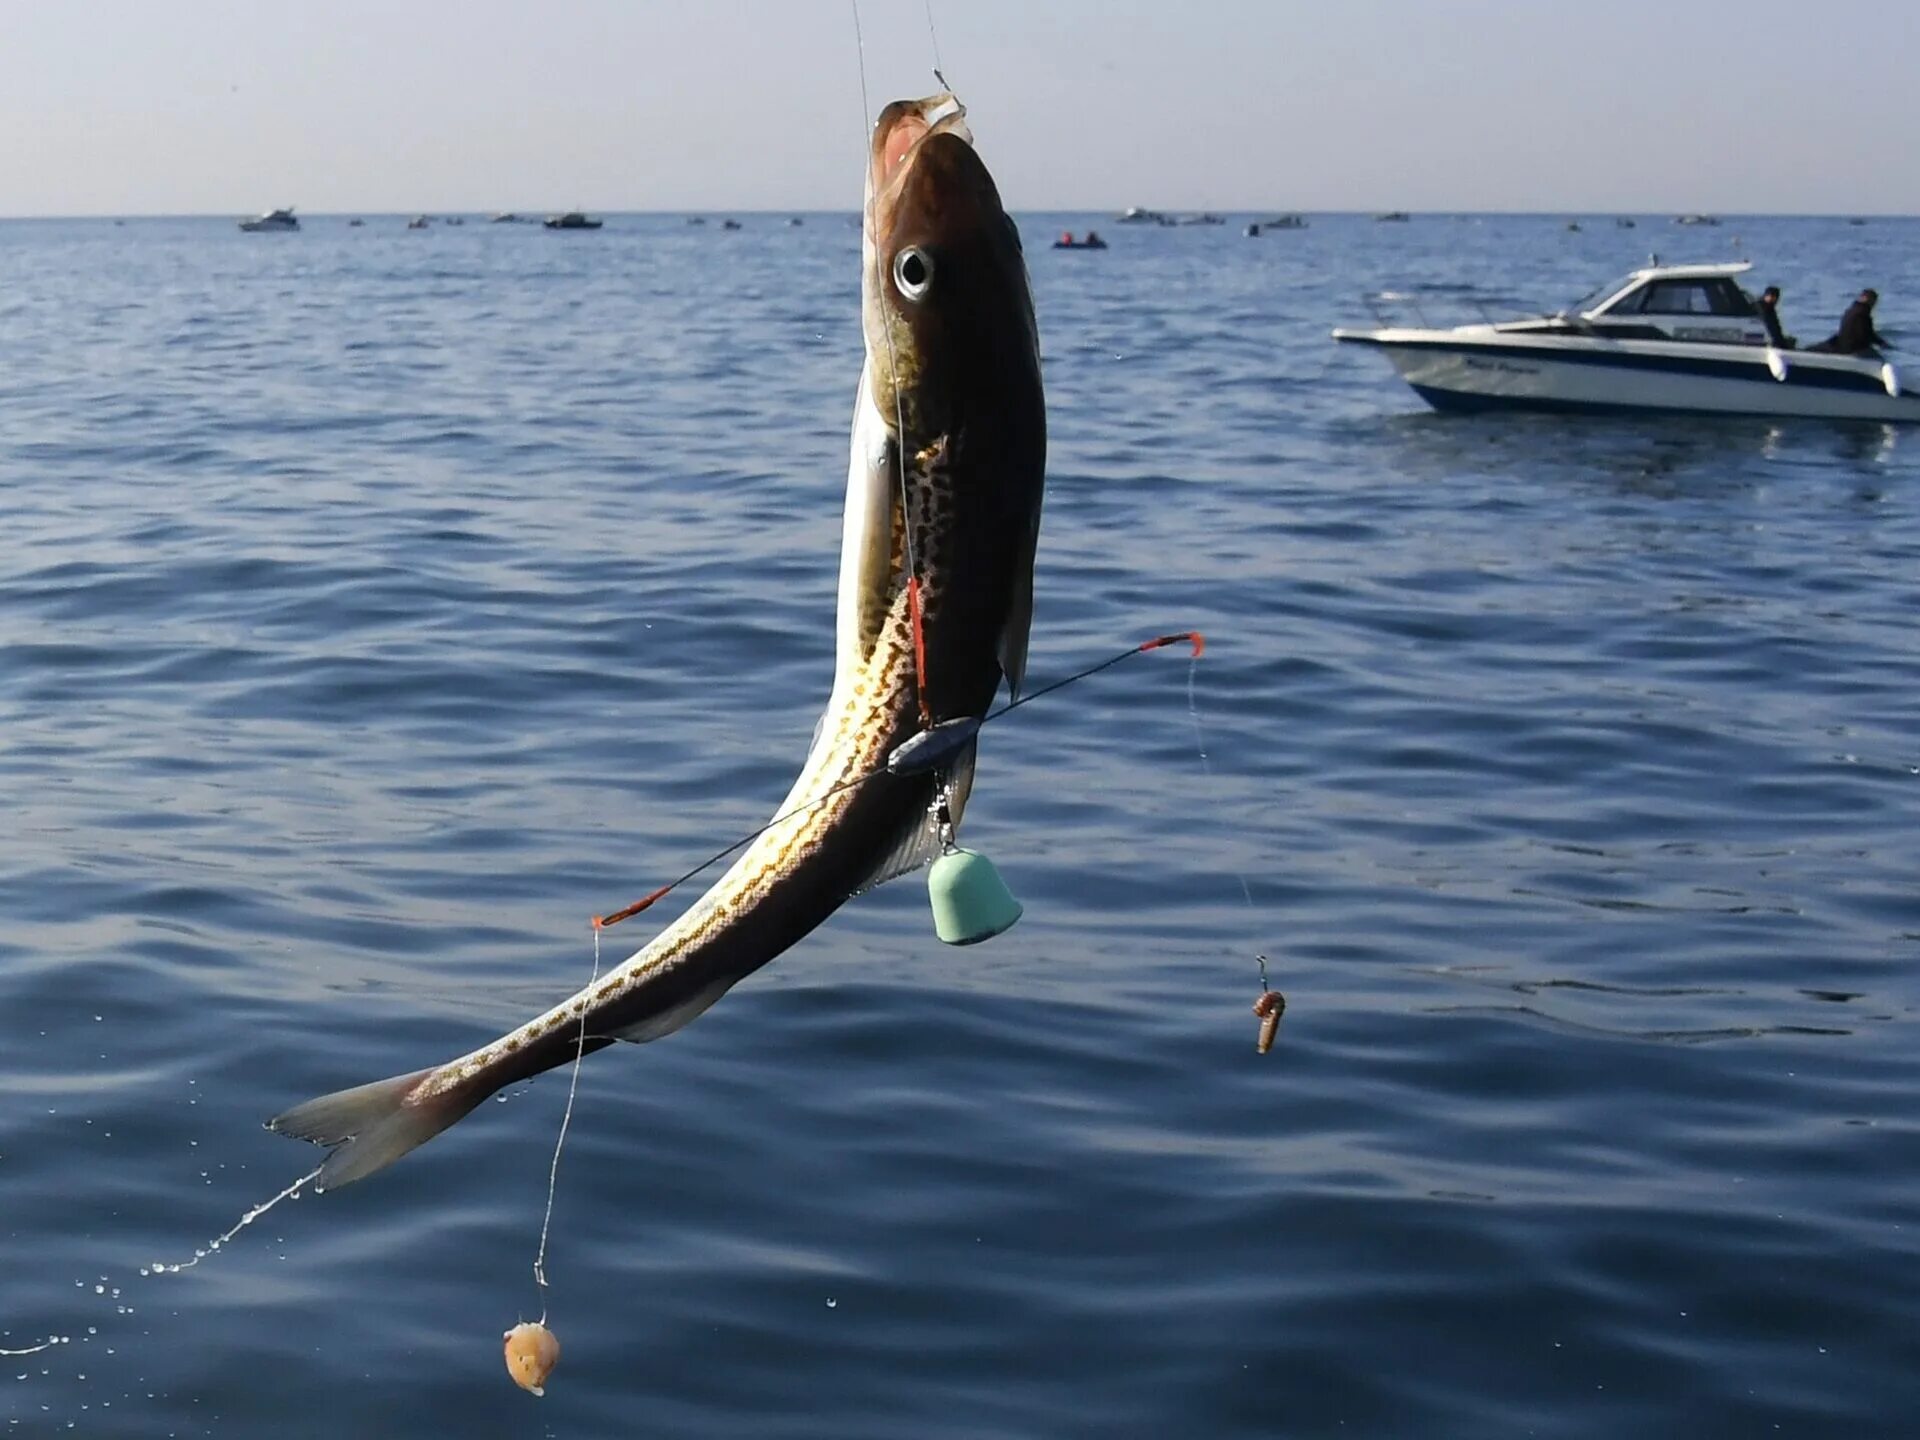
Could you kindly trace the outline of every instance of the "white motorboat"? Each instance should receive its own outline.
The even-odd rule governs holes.
[[[256,217],[238,221],[240,230],[248,232],[290,232],[299,230],[300,226],[291,207],[266,211]]]
[[[1560,411],[1679,412],[1920,422],[1920,392],[1905,391],[1895,366],[1876,351],[1850,355],[1769,345],[1757,303],[1737,284],[1749,261],[1718,264],[1645,266],[1603,286],[1569,309],[1550,316],[1445,328],[1384,326],[1373,329],[1335,329],[1334,340],[1379,348],[1420,397],[1439,410],[1531,409]]]

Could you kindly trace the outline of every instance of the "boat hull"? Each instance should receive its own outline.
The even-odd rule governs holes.
[[[1595,341],[1557,337],[1469,336],[1456,332],[1335,331],[1335,339],[1379,348],[1421,398],[1438,410],[1481,411],[1500,409],[1614,412],[1659,412],[1920,422],[1920,395],[1901,393],[1898,381],[1880,360],[1742,346]]]

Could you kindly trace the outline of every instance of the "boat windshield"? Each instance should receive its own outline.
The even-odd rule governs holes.
[[[1638,272],[1629,272],[1597,288],[1567,307],[1569,313],[1582,314],[1619,294],[1638,278]]]

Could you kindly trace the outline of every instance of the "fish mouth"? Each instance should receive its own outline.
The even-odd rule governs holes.
[[[965,107],[952,93],[943,91],[917,100],[896,101],[886,107],[873,128],[866,191],[867,239],[887,233],[914,166],[934,136],[951,135],[971,147],[974,139],[965,121]]]

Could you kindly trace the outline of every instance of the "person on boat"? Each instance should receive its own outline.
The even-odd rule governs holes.
[[[1795,337],[1785,334],[1777,314],[1777,308],[1781,295],[1780,287],[1770,285],[1763,292],[1758,301],[1758,307],[1769,345],[1785,350],[1795,348],[1797,344]]]
[[[1098,236],[1097,231],[1088,230],[1084,243],[1088,248],[1105,248],[1105,242]]]
[[[1067,247],[1072,247],[1075,243],[1073,233],[1069,231],[1062,232],[1058,243],[1062,246]]]
[[[1811,348],[1817,351],[1850,355],[1876,355],[1879,348],[1888,344],[1874,327],[1872,313],[1878,297],[1876,291],[1870,288],[1862,291],[1859,296],[1846,310],[1836,333],[1827,340]]]

